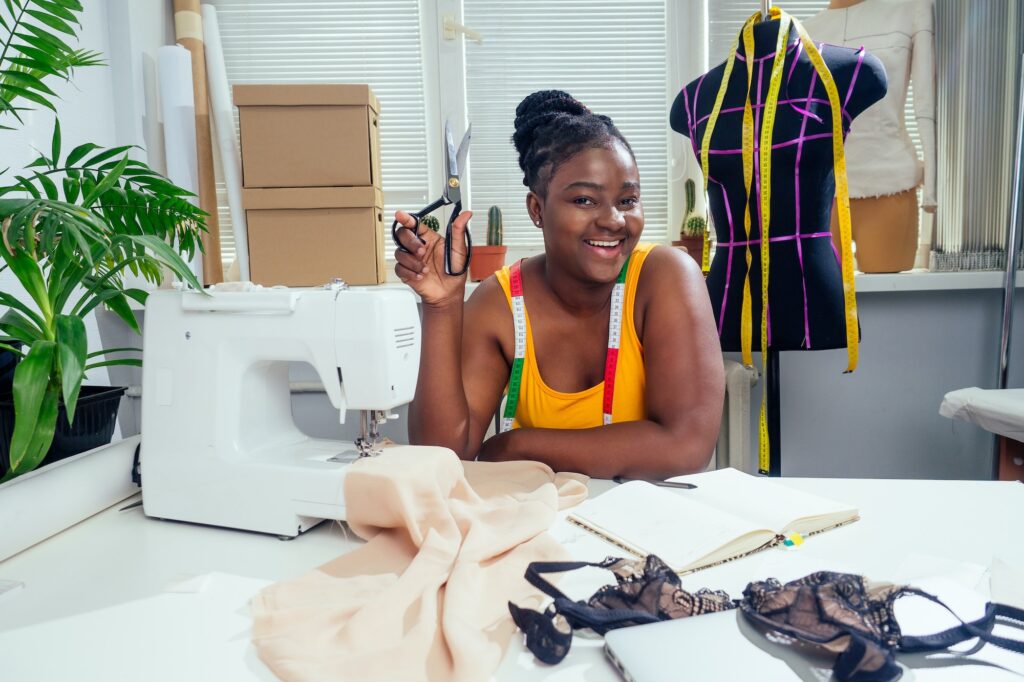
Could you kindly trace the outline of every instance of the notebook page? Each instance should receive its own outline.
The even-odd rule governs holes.
[[[857,514],[856,508],[850,505],[795,489],[775,480],[750,475],[731,468],[727,468],[692,475],[673,478],[668,480],[690,482],[697,485],[697,489],[685,491],[693,500],[724,510],[777,532],[781,532],[794,521],[801,518],[824,517],[819,524],[811,523],[812,528],[805,528],[804,532],[828,527],[838,522],[854,518]]]
[[[762,524],[756,524],[722,510],[710,507],[689,498],[691,490],[675,491],[640,481],[633,481],[620,485],[597,497],[583,503],[570,514],[614,537],[618,537],[645,553],[655,554],[676,570],[680,569],[740,537],[761,531],[770,540],[771,530]]]

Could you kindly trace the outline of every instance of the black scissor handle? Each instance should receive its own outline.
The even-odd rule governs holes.
[[[399,229],[406,229],[412,231],[414,235],[421,243],[425,244],[425,241],[419,236],[418,231],[420,224],[420,215],[414,212],[408,213],[415,220],[415,224],[412,228],[408,228],[401,224],[397,219],[393,221],[391,229],[392,238],[399,251],[407,253],[412,253],[401,242],[399,238]]]
[[[461,202],[456,202],[454,206],[446,227],[444,252],[445,262],[445,272],[450,276],[462,276],[467,272],[471,255],[472,244],[471,235],[467,225],[465,232],[466,248],[465,262],[462,269],[455,272],[452,265],[452,230],[454,221],[461,212]],[[411,228],[402,225],[397,219],[393,221],[391,231],[393,240],[400,252],[411,253],[399,240],[400,229],[410,230],[422,244],[426,243],[418,233],[418,229],[421,223],[421,217],[425,216],[443,205],[445,201],[443,198],[418,212],[408,212],[415,221],[415,225]]]
[[[398,228],[411,230],[422,245],[426,243],[418,234],[421,218],[426,216],[442,206],[450,202],[443,196],[419,211],[415,212],[407,212],[416,222],[412,228],[407,228],[399,223],[397,219],[393,221],[392,228],[392,237],[399,250],[406,253],[411,253],[408,249],[403,246],[398,237]]]
[[[465,261],[462,269],[456,272],[453,269],[451,260],[453,240],[452,236],[453,228],[453,224],[455,220],[461,212],[461,201],[455,203],[446,227],[445,238],[445,272],[450,276],[462,276],[467,272],[470,262],[472,247],[471,233],[467,225],[465,230],[466,250]]]

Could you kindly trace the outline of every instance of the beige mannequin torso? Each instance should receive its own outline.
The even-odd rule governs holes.
[[[856,256],[857,268],[863,272],[876,273],[899,272],[913,268],[918,246],[919,205],[916,188],[890,195],[850,199],[850,204],[853,241],[856,245]],[[830,0],[828,9],[833,10],[847,9],[860,4],[866,0]],[[838,240],[838,228],[835,211],[832,212],[832,228],[834,240]]]
[[[895,273],[913,268],[918,247],[919,208],[916,187],[896,194],[877,197],[857,198],[850,199],[850,208],[852,235],[856,248],[855,256],[858,270],[867,273]],[[836,213],[833,209],[831,225],[834,243],[838,243],[839,236]]]

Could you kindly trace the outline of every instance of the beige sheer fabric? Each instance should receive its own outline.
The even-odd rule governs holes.
[[[285,682],[310,682],[339,679],[464,681],[488,679],[500,662],[515,630],[506,602],[541,604],[541,594],[522,578],[529,562],[566,559],[559,543],[544,532],[555,519],[556,511],[579,503],[587,496],[586,476],[554,473],[544,464],[528,461],[501,463],[460,462],[451,451],[440,448],[397,448],[351,465],[344,487],[349,527],[368,543],[298,578],[272,585],[252,600],[252,638],[260,658]]]

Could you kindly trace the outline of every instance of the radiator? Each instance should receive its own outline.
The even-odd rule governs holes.
[[[751,402],[751,388],[758,382],[759,374],[755,367],[747,368],[737,362],[724,359],[726,382],[725,398],[721,426],[714,456],[709,464],[709,469],[732,467],[747,473],[755,473],[756,466],[752,459],[750,418]]]

